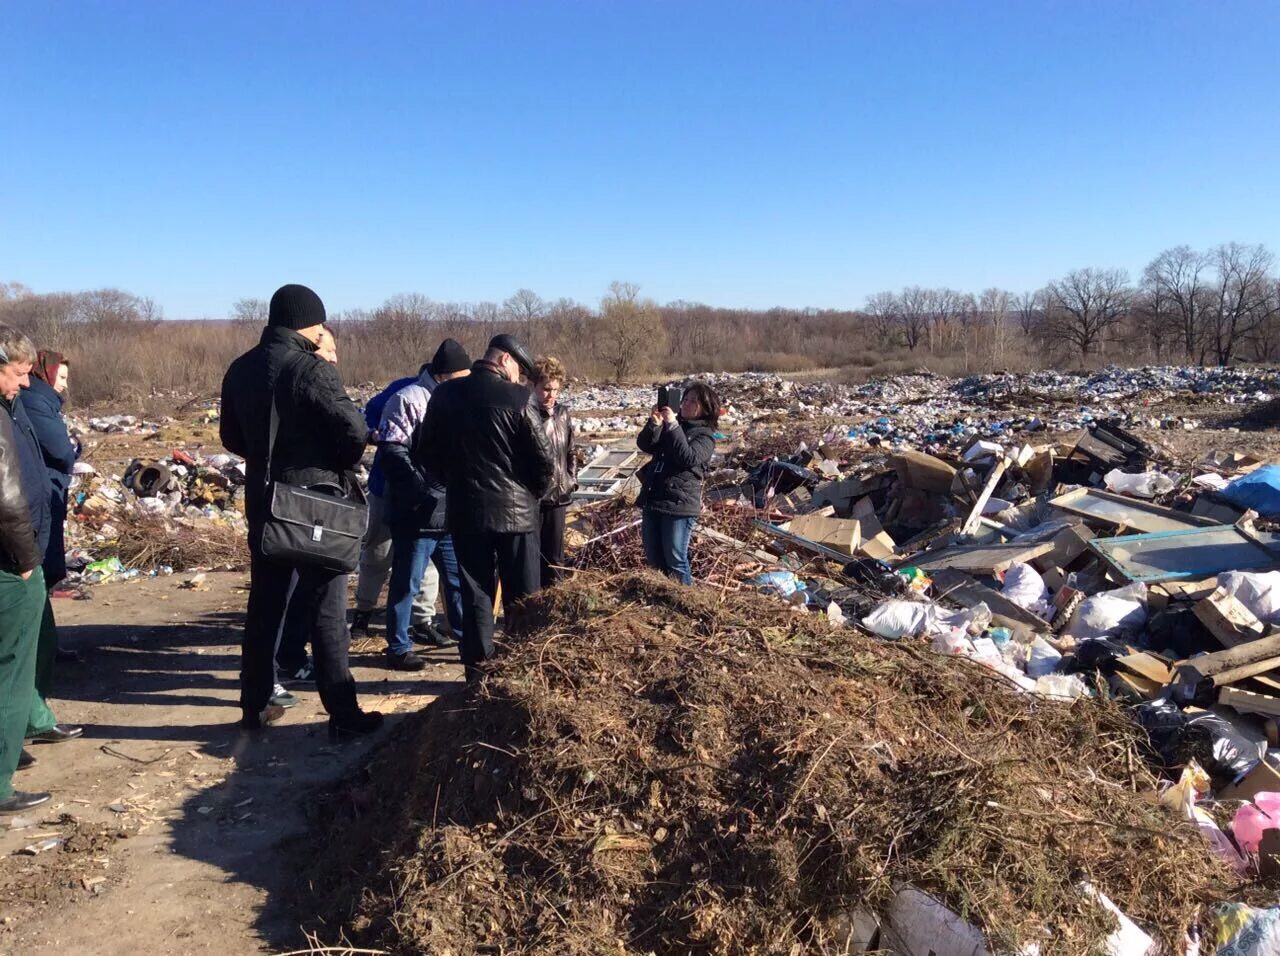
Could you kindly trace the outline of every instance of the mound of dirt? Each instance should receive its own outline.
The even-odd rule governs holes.
[[[899,885],[930,892],[987,932],[997,952],[1038,941],[1044,954],[1088,952],[1113,929],[1113,920],[1077,889],[1087,879],[1151,933],[1171,944],[1234,884],[1192,828],[1155,806],[1153,778],[1139,757],[1140,732],[1118,706],[1100,702],[1049,703],[1019,695],[990,670],[910,644],[888,644],[840,630],[764,597],[684,589],[646,572],[605,577],[584,575],[535,599],[527,634],[509,644],[478,689],[438,700],[373,757],[364,779],[333,797],[322,812],[329,840],[303,872],[320,938],[344,936],[397,953],[759,953],[842,952],[851,909],[882,907]]]

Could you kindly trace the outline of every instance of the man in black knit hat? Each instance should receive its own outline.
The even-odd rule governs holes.
[[[260,551],[268,481],[279,480],[298,486],[325,484],[349,488],[366,443],[367,431],[362,414],[346,394],[336,367],[317,354],[324,337],[325,308],[319,296],[306,286],[291,284],[277,290],[270,302],[268,323],[257,346],[232,362],[222,384],[221,438],[226,449],[247,459],[245,507],[249,528],[251,582],[242,648],[241,681],[242,726],[253,730],[279,719],[284,710],[270,701],[275,678],[274,649],[288,601],[303,601],[310,617],[317,690],[330,717],[331,732],[368,733],[380,726],[381,714],[361,712],[348,665],[349,635],[346,626],[346,576],[311,566],[295,566],[266,558]],[[269,449],[273,399],[280,419],[275,445]],[[289,585],[295,571],[298,580],[290,598]]]

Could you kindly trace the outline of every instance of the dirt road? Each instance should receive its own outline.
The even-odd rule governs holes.
[[[314,685],[293,687],[300,701],[277,727],[256,736],[237,732],[238,640],[246,593],[244,574],[209,574],[200,590],[183,587],[189,574],[98,586],[88,601],[55,601],[63,644],[82,652],[84,663],[60,666],[53,706],[61,721],[86,726],[83,740],[31,748],[39,763],[17,776],[18,788],[52,790],[52,802],[18,819],[0,817],[0,953],[27,956],[46,954],[274,954],[305,945],[284,902],[292,879],[285,841],[323,837],[308,831],[306,811],[312,796],[356,765],[374,742],[395,733],[396,713],[412,712],[462,679],[455,651],[430,651],[427,671],[404,675],[381,667],[381,639],[358,642],[351,658],[364,705],[394,715],[374,740],[330,745]],[[60,837],[64,844],[34,856],[17,853],[22,848]]]

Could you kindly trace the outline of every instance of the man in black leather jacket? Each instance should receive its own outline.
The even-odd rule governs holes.
[[[549,488],[553,472],[552,451],[531,393],[519,380],[533,374],[533,361],[523,346],[512,336],[500,335],[491,340],[484,358],[472,365],[472,375],[439,385],[434,393],[413,449],[414,461],[437,470],[447,487],[447,520],[460,566],[464,615],[461,654],[469,682],[479,678],[478,665],[493,655],[493,614],[497,583],[500,578],[506,617],[509,623],[516,602],[538,589],[540,501]]]
[[[31,468],[25,471],[13,419],[8,409],[0,409],[0,814],[24,811],[48,801],[50,794],[14,792],[11,779],[19,763],[35,685],[36,650],[45,597],[42,568],[43,549],[34,526],[32,495],[40,495],[47,512],[45,475],[33,482]],[[28,374],[36,352],[24,335],[0,324],[0,400],[12,404]]]
[[[251,580],[242,650],[241,679],[242,726],[252,730],[279,719],[284,709],[269,702],[273,689],[275,644],[289,601],[304,601],[309,611],[318,692],[330,718],[331,731],[363,733],[377,728],[382,715],[361,712],[348,664],[349,636],[346,625],[346,576],[311,566],[295,566],[267,559],[259,550],[267,506],[266,489],[269,479],[300,486],[333,485],[349,489],[353,470],[363,454],[367,433],[363,415],[347,395],[335,366],[317,354],[326,316],[322,301],[309,287],[286,284],[271,297],[268,324],[258,346],[233,361],[222,383],[221,439],[227,450],[246,458],[246,509],[251,557]],[[280,423],[275,446],[269,449],[273,396]],[[288,588],[295,571],[298,579],[291,596]]]

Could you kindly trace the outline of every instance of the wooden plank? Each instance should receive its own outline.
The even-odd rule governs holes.
[[[1116,666],[1130,673],[1138,675],[1147,680],[1162,686],[1170,683],[1173,678],[1173,671],[1166,663],[1154,655],[1147,652],[1134,652],[1116,659]]]
[[[1257,640],[1266,634],[1267,628],[1249,609],[1232,594],[1219,586],[1208,596],[1194,605],[1194,614],[1224,647],[1231,648]]]
[[[1079,488],[1050,501],[1051,506],[1061,511],[1082,517],[1094,523],[1114,527],[1121,527],[1142,533],[1154,533],[1217,525],[1212,519],[1201,517],[1159,506],[1147,501],[1093,488]]]
[[[1280,657],[1280,634],[1253,641],[1234,648],[1198,656],[1177,665],[1178,674],[1194,672],[1197,678],[1208,678],[1235,670],[1262,661],[1266,661]]]
[[[778,541],[783,542],[797,548],[811,552],[843,565],[849,563],[850,557],[821,544],[802,537],[756,518],[752,525]]]
[[[909,563],[928,572],[938,569],[954,569],[988,574],[1006,570],[1014,564],[1027,562],[1052,550],[1054,546],[1052,541],[1028,544],[1010,543],[947,548],[933,552],[928,552],[917,559],[911,559]]]
[[[998,486],[1008,466],[1008,460],[1002,458],[993,468],[967,519],[960,529],[962,534],[972,534],[976,531],[984,509]]]
[[[1155,700],[1163,691],[1163,685],[1138,675],[1118,671],[1113,674],[1114,679],[1128,696],[1135,701],[1142,701]]]
[[[1218,703],[1231,707],[1239,712],[1280,717],[1280,698],[1267,695],[1254,693],[1233,687],[1223,687],[1219,694]]]

